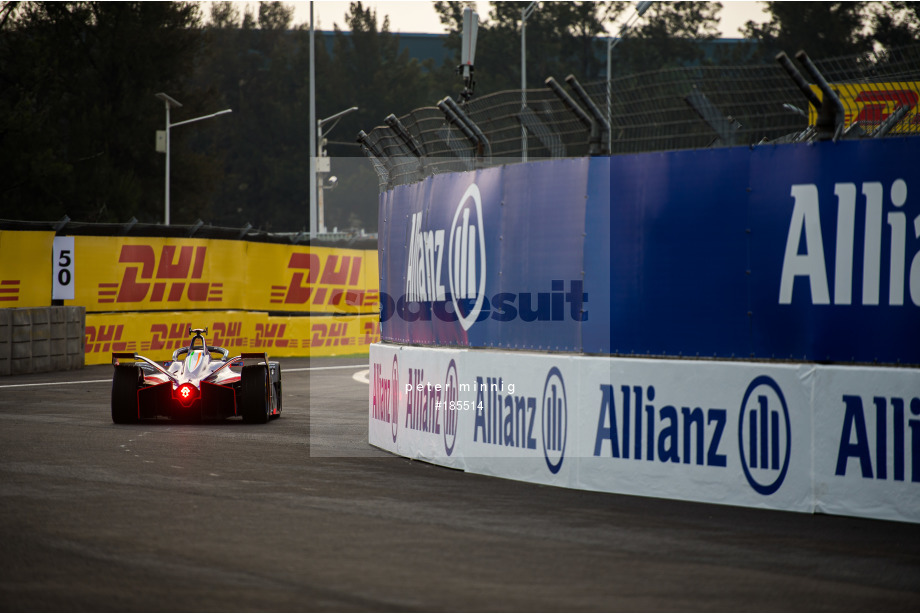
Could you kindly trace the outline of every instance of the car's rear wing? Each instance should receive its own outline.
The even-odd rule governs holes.
[[[268,359],[266,353],[251,352],[242,352],[239,357],[244,360],[251,359],[257,359],[267,363]]]
[[[137,360],[135,353],[117,352],[112,352],[112,366],[120,366],[122,362],[128,360],[133,361]]]
[[[178,383],[178,379],[171,373],[159,364],[143,356],[133,353],[112,352],[112,363],[115,367],[124,365],[124,362],[129,361],[136,363],[137,361],[141,361],[149,365],[172,381]]]
[[[215,380],[218,373],[225,369],[235,365],[243,365],[247,361],[257,361],[255,364],[263,363],[267,365],[268,361],[267,354],[254,352],[243,352],[238,356],[234,357],[229,360],[202,380],[206,382]]]

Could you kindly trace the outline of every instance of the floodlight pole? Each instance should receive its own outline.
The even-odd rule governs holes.
[[[165,164],[165,187],[164,222],[166,226],[170,226],[170,132],[171,128],[207,119],[232,112],[232,109],[227,109],[204,116],[199,117],[174,123],[170,123],[170,109],[182,107],[181,103],[164,93],[158,93],[154,96],[165,103],[166,117],[165,146],[166,163]]]

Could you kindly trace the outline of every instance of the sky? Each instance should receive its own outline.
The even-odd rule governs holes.
[[[391,32],[420,33],[444,33],[444,29],[430,0],[389,0],[387,1],[364,1],[362,5],[376,9],[379,22],[385,14],[390,16],[390,28]],[[738,30],[747,20],[764,21],[766,17],[762,11],[764,3],[747,0],[743,1],[722,1],[723,7],[721,14],[722,38],[740,38]],[[349,1],[316,1],[313,6],[317,29],[331,30],[336,22],[343,30]],[[309,23],[310,15],[310,1],[290,1],[284,3],[295,7],[294,24]],[[478,1],[477,11],[484,17],[488,16],[490,2]]]

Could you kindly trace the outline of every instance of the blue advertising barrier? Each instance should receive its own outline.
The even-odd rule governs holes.
[[[775,359],[841,362],[920,364],[920,198],[913,168],[920,153],[920,140],[913,138],[882,139],[645,154],[535,162],[432,177],[420,183],[395,188],[380,197],[381,334],[384,340],[409,344],[542,350],[625,355]]]
[[[420,183],[395,188],[381,198],[379,217],[380,223],[381,327],[384,338],[394,342],[451,346],[581,351],[581,326],[585,316],[584,266],[585,215],[589,166],[607,166],[586,158],[492,168],[476,172],[435,176]]]

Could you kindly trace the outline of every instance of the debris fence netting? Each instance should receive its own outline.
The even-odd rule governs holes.
[[[881,52],[812,61],[801,52],[793,58],[781,54],[775,63],[737,66],[699,66],[658,70],[582,84],[571,78],[558,82],[548,78],[546,88],[498,92],[458,103],[448,97],[435,106],[420,108],[359,135],[359,141],[378,173],[380,191],[432,175],[531,160],[810,141],[830,139],[920,135],[920,44]]]

